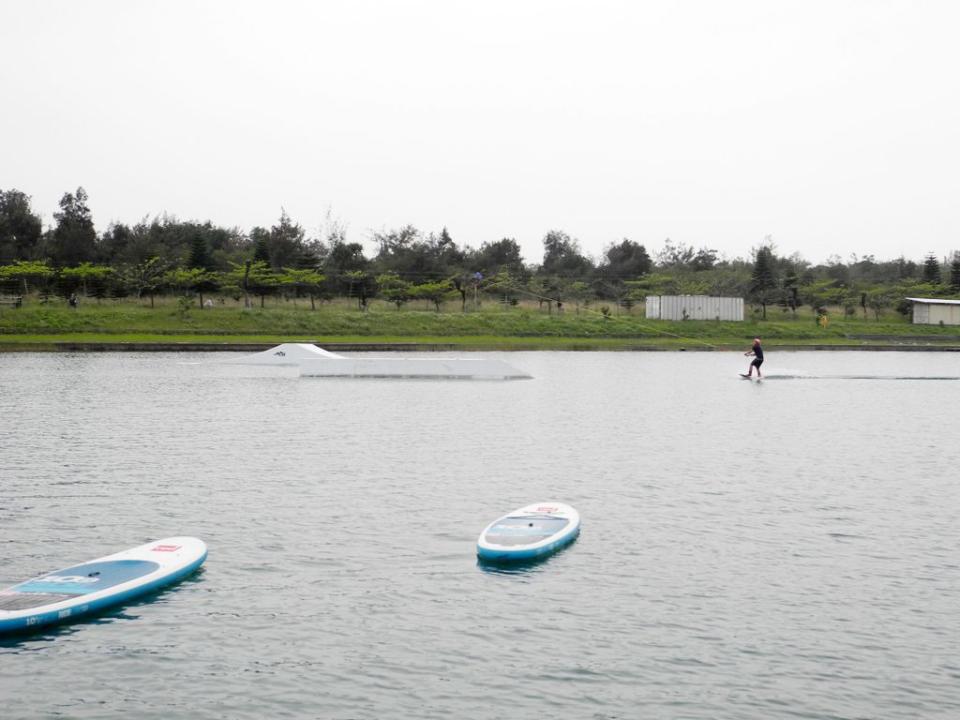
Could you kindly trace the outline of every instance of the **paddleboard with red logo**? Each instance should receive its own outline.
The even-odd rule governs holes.
[[[557,502],[542,502],[526,506],[496,520],[486,527],[478,539],[477,554],[481,560],[500,562],[537,559],[555,552],[575,540],[580,532],[581,523],[579,513],[569,505]]]
[[[190,537],[172,537],[155,541],[121,552],[41,575],[0,592],[0,634],[23,631],[55,623],[68,622],[128,601],[181,580],[197,570],[207,557],[207,548],[203,541]]]

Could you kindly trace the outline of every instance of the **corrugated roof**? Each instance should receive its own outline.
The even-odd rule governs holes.
[[[908,297],[904,299],[910,301],[931,304],[960,305],[960,300],[956,299],[926,298],[916,298]]]

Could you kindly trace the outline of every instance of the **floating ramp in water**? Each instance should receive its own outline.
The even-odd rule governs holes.
[[[343,356],[324,350],[312,344],[302,343],[284,343],[268,350],[234,359],[221,361],[225,364],[282,366],[298,366],[301,361],[311,359],[328,359],[335,358],[343,360]]]
[[[281,366],[297,366],[301,377],[408,378],[505,379],[524,379],[532,376],[500,360],[488,358],[420,358],[398,357],[368,358],[347,357],[324,350],[314,345],[286,343],[265,351],[233,360],[223,361],[231,364]]]

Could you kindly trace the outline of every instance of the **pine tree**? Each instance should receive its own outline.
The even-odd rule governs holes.
[[[940,284],[942,280],[940,264],[936,257],[933,253],[929,253],[925,259],[923,271],[923,279],[925,283]]]
[[[777,286],[777,281],[775,269],[775,261],[772,249],[768,246],[763,246],[757,250],[750,286],[750,293],[754,300],[762,306],[762,317],[766,320],[766,306],[770,302],[772,294]]]
[[[281,209],[281,216],[278,224],[271,227],[268,236],[268,245],[271,263],[275,270],[290,267],[300,267],[301,257],[304,250],[304,240],[305,232],[301,226],[293,222],[285,210]]]
[[[960,293],[960,252],[955,252],[951,263],[950,276],[950,284],[951,290],[955,293]]]
[[[207,242],[202,232],[195,228],[191,240],[190,253],[188,263],[188,268],[195,268],[205,270],[213,270],[213,265],[212,260]]]
[[[449,233],[447,228],[443,226],[440,236],[438,244],[441,248],[453,245],[453,240]]]
[[[312,243],[305,243],[297,254],[294,267],[298,269],[310,269],[315,270],[321,266],[323,259],[318,244]]]
[[[270,265],[269,238],[268,232],[262,228],[256,227],[251,232],[251,238],[254,242],[254,249],[253,262],[261,262]]]

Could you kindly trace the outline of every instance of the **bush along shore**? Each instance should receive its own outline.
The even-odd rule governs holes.
[[[960,252],[915,258],[880,259],[871,254],[811,262],[798,253],[783,255],[768,236],[745,257],[726,257],[708,245],[698,248],[666,239],[657,251],[626,237],[600,245],[600,238],[588,238],[592,253],[561,228],[544,233],[541,258],[525,258],[516,237],[486,238],[478,247],[458,241],[447,228],[430,231],[408,225],[372,232],[364,243],[348,239],[346,225],[328,214],[322,225],[309,231],[283,210],[273,226],[244,229],[188,220],[165,214],[129,225],[119,221],[96,227],[86,191],[64,192],[52,224],[45,227],[26,191],[0,188],[0,313],[9,308],[25,310],[20,318],[4,317],[0,331],[20,335],[80,332],[124,333],[131,335],[259,335],[272,337],[515,337],[658,343],[697,339],[707,345],[738,341],[755,332],[774,340],[857,344],[852,335],[911,335],[900,326],[911,310],[907,297],[960,298]],[[645,298],[664,295],[705,295],[743,298],[752,305],[749,322],[740,326],[642,323]],[[812,315],[834,321],[815,335],[806,321]],[[93,312],[93,297],[117,311],[111,317]],[[50,307],[70,302],[74,317],[54,313]],[[229,314],[242,301],[243,307],[259,307],[264,313]],[[147,316],[140,302],[154,309],[172,302],[175,307]],[[857,323],[870,318],[877,326],[858,331]],[[43,307],[26,313],[40,299]],[[307,306],[317,314],[297,312]],[[210,304],[210,312],[193,312]]]
[[[0,350],[161,348],[166,349],[245,349],[287,342],[308,342],[344,349],[627,349],[710,350],[741,349],[757,335],[770,347],[952,350],[960,348],[960,327],[914,325],[893,311],[877,319],[836,315],[837,319],[818,323],[812,312],[769,312],[767,321],[754,316],[744,322],[646,320],[641,305],[628,309],[590,306],[549,310],[534,303],[513,305],[489,302],[465,311],[456,303],[438,310],[371,302],[362,310],[348,300],[316,304],[286,301],[247,308],[232,300],[217,301],[204,309],[197,300],[148,303],[129,300],[85,300],[72,307],[63,302],[32,299],[18,307],[0,306]]]
[[[525,259],[516,238],[487,239],[477,247],[457,242],[447,229],[425,231],[409,225],[372,233],[366,244],[348,239],[345,225],[328,215],[322,226],[309,232],[283,210],[275,225],[244,230],[163,215],[131,225],[115,222],[97,229],[84,188],[63,194],[52,225],[45,228],[27,193],[16,189],[0,190],[0,348],[165,347],[243,346],[293,340],[397,347],[689,349],[739,348],[758,335],[770,346],[951,348],[957,344],[957,329],[909,325],[910,297],[960,299],[960,252],[917,259],[879,259],[870,254],[812,264],[798,253],[780,254],[769,236],[746,257],[723,257],[716,249],[666,241],[656,252],[629,238],[607,243],[598,255],[586,253],[579,240],[556,228],[545,232],[541,259]],[[704,295],[743,298],[750,304],[746,323],[646,321],[643,305],[649,296]]]

